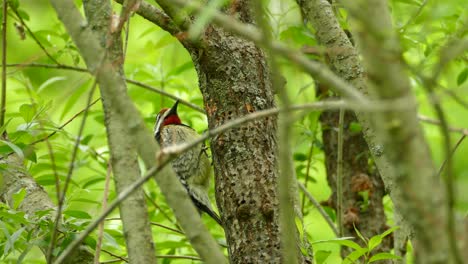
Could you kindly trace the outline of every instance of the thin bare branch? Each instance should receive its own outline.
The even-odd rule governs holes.
[[[6,92],[7,88],[6,79],[6,71],[7,43],[7,18],[8,0],[3,0],[2,11],[3,11],[2,28],[2,75],[1,88],[0,111],[0,127],[4,127],[3,126],[5,122],[6,104]],[[2,136],[6,138],[6,129]]]
[[[139,7],[136,11],[137,14],[165,30],[173,35],[175,35],[181,32],[179,28],[168,15],[154,6],[144,1],[141,1]],[[113,0],[119,4],[123,4],[124,0]]]
[[[16,16],[19,20],[22,26],[24,26],[34,41],[40,48],[49,59],[53,62],[59,65],[61,64],[47,51],[47,50],[44,46],[35,35],[29,27],[25,22],[21,16],[18,12],[18,10],[12,5],[10,5],[10,7],[15,14]]]
[[[434,125],[440,125],[440,121],[423,115],[418,115],[418,119],[422,122]],[[460,133],[467,136],[468,136],[468,128],[462,128],[452,127],[448,127],[449,132]]]
[[[337,204],[336,208],[337,222],[339,234],[341,238],[344,234],[343,219],[343,159],[343,148],[344,120],[345,110],[340,109],[339,116],[339,126],[337,136],[338,136],[337,143],[338,141],[337,152],[337,163],[336,182],[336,186]]]
[[[94,262],[95,264],[99,264],[100,253],[102,249],[102,244],[104,229],[104,221],[103,221],[99,224],[98,231],[97,240],[95,252]],[[107,206],[109,189],[110,181],[110,176],[112,171],[112,167],[110,162],[109,161],[107,166],[108,166],[105,180],[105,184],[103,196],[102,201],[102,210],[105,210]]]
[[[458,148],[467,136],[466,134],[463,134],[457,142],[454,147],[451,151],[450,155],[452,158]],[[439,170],[438,174],[439,174],[440,176],[443,171],[445,166],[446,166],[447,160],[448,159],[445,159]]]
[[[308,192],[306,187],[301,183],[298,183],[299,186],[301,190],[307,197],[312,203],[322,216],[330,227],[336,236],[339,237],[339,232],[335,225],[333,221],[330,217],[325,211],[317,200]]]

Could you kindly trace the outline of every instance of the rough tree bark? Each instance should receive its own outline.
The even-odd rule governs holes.
[[[358,238],[355,228],[365,237],[369,238],[375,235],[383,233],[387,228],[382,199],[385,194],[385,188],[377,169],[373,164],[368,164],[371,157],[367,144],[361,132],[354,132],[350,131],[351,124],[358,121],[354,114],[347,110],[343,124],[344,129],[343,138],[343,185],[342,194],[343,236],[350,236]],[[339,111],[324,111],[320,116],[327,174],[327,180],[332,190],[332,196],[327,204],[336,210],[337,201],[336,184],[337,160],[337,144],[339,120]],[[389,252],[392,247],[389,235],[373,253],[384,252]],[[344,247],[342,251],[343,257],[351,252]],[[364,246],[364,242],[360,239],[354,241]]]
[[[451,232],[448,213],[447,197],[431,157],[431,152],[418,123],[416,100],[411,90],[411,86],[402,62],[402,53],[398,37],[393,29],[388,3],[382,0],[367,1],[343,2],[348,11],[356,18],[353,32],[358,40],[358,46],[364,59],[368,78],[368,86],[369,94],[378,100],[405,99],[407,108],[403,109],[397,109],[368,116],[361,116],[360,120],[367,119],[371,125],[374,141],[380,143],[376,145],[370,143],[371,149],[379,147],[380,153],[373,154],[380,170],[384,181],[396,208],[410,225],[414,232],[415,263],[461,263],[454,240],[450,239]],[[372,141],[371,135],[366,135],[368,142]],[[381,164],[380,157],[384,157],[386,161]]]
[[[214,138],[211,143],[216,179],[216,197],[223,221],[232,263],[281,263],[281,245],[279,227],[277,168],[276,117],[269,117],[237,127]],[[189,51],[196,68],[208,118],[209,128],[215,128],[229,121],[256,111],[275,107],[269,69],[263,51],[253,43],[230,33],[217,26],[208,25],[201,38],[202,44],[195,46],[182,42]],[[229,14],[238,17],[242,22],[252,24],[254,20],[249,1],[235,1],[227,9]],[[166,1],[157,1],[170,16],[174,11]],[[300,263],[305,261],[304,256],[298,251]]]
[[[170,207],[174,210],[174,214],[184,230],[189,240],[202,259],[208,263],[225,263],[225,259],[216,242],[209,234],[203,224],[186,192],[170,166],[160,166],[167,163],[167,157],[163,155],[157,155],[159,147],[146,126],[138,111],[126,93],[115,93],[113,89],[121,85],[124,80],[113,67],[100,67],[105,51],[100,44],[98,38],[87,25],[72,0],[51,0],[52,5],[83,57],[90,72],[94,72],[103,84],[100,88],[106,90],[102,95],[106,94],[113,108],[120,116],[122,123],[126,124],[129,132],[138,152],[148,169],[158,168],[155,178]],[[61,260],[67,256],[61,255],[57,261]],[[72,243],[74,247],[78,243]]]
[[[357,120],[356,116],[348,111],[345,115],[344,121],[343,150],[343,188],[342,199],[343,203],[342,212],[343,218],[344,236],[358,237],[355,231],[354,226],[367,238],[383,233],[387,228],[382,199],[385,194],[385,188],[378,170],[368,162],[372,157],[362,131],[354,132],[350,130],[350,125]],[[319,43],[325,47],[325,55],[327,63],[336,74],[351,83],[360,85],[363,80],[363,72],[354,64],[357,58],[355,49],[347,36],[340,26],[328,1],[324,0],[314,0],[310,1],[298,1],[304,19],[310,21],[316,31],[316,37]],[[336,209],[337,202],[336,189],[337,155],[337,146],[339,111],[324,111],[320,117],[328,182],[333,192],[329,205]],[[326,86],[318,83],[317,95],[321,98],[328,98],[332,92]],[[389,251],[391,239],[387,237],[375,252]],[[366,200],[358,193],[367,192],[369,200]],[[363,245],[363,241],[359,239],[357,242]]]
[[[326,47],[326,56],[329,64],[338,75],[358,89],[368,94],[364,70],[357,51],[346,34],[342,29],[334,13],[330,1],[324,0],[303,1],[298,0],[303,16],[309,20],[317,31],[316,36],[319,42]],[[395,251],[397,255],[404,256],[406,252],[406,241],[409,230],[409,226],[399,213],[399,204],[404,203],[404,198],[392,194],[392,190],[398,187],[393,178],[394,173],[394,168],[386,155],[382,155],[382,144],[376,139],[375,127],[370,116],[365,113],[357,113],[358,119],[363,129],[362,131],[379,171],[385,184],[385,188],[389,191],[393,202],[397,205],[395,214],[395,218],[398,220],[397,224],[401,227],[402,231],[396,232],[395,243]]]
[[[276,118],[270,117],[243,125],[220,135],[211,141],[216,180],[216,198],[224,222],[232,263],[248,263],[257,262],[280,263],[280,245],[276,157]],[[226,122],[256,111],[274,107],[274,99],[269,74],[264,55],[253,43],[232,35],[217,27],[209,26],[204,35],[206,45],[200,57],[198,51],[192,55],[198,73],[200,88],[203,95],[210,129],[219,126]],[[240,16],[247,22],[251,22],[250,13],[242,11]]]
[[[133,140],[129,139],[129,129],[113,106],[108,94],[109,90],[105,89],[101,89],[107,134],[110,150],[113,175],[117,193],[121,193],[125,188],[140,178],[140,170],[138,165],[136,149]],[[155,252],[143,189],[139,189],[119,205],[128,256],[131,263],[156,263],[156,259]],[[88,22],[93,30],[100,39],[101,46],[107,49],[107,57],[105,62],[102,67],[115,67],[114,71],[123,76],[123,63],[124,59],[120,34],[120,29],[116,32],[111,33],[112,13],[112,9],[109,0],[97,1],[88,1],[83,1],[84,9]],[[112,93],[127,94],[126,82],[121,82],[119,86],[113,87]],[[98,78],[98,82],[100,87],[107,85],[103,80]]]

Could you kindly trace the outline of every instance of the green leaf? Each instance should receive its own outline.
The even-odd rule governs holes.
[[[382,239],[381,235],[378,235],[374,236],[369,240],[368,245],[368,250],[369,252],[373,250],[376,247],[381,244],[383,237]]]
[[[94,200],[93,200],[82,198],[78,198],[76,199],[71,199],[70,202],[77,202],[88,203],[100,205],[102,203]]]
[[[25,213],[12,210],[7,210],[9,211],[4,210],[0,210],[0,218],[4,218],[0,222],[4,221],[5,222],[11,222],[17,224],[27,224],[29,223],[27,219],[25,219]]]
[[[83,101],[82,97],[85,92],[87,91],[90,80],[88,80],[82,85],[81,85],[77,88],[71,91],[66,103],[65,104],[63,110],[61,114],[60,119],[64,119],[65,114],[66,116],[76,103],[82,103]]]
[[[367,240],[360,232],[356,227],[357,226],[354,226],[354,230],[355,230],[358,236],[361,240],[367,244]]]
[[[361,257],[368,252],[367,249],[359,249],[357,250],[352,252],[343,260],[342,264],[347,264],[356,263],[357,260]]]
[[[294,153],[294,157],[293,155],[294,160],[299,161],[306,161],[307,159],[307,155],[306,155],[302,153]]]
[[[400,257],[390,253],[385,253],[385,252],[383,253],[379,253],[373,256],[369,259],[368,263],[370,263],[381,260],[399,260],[402,258]]]
[[[23,151],[25,155],[25,158],[35,163],[37,163],[37,156],[34,147],[34,145],[25,145],[27,146],[23,147]]]
[[[17,11],[19,15],[23,20],[28,21],[30,20],[29,14],[26,12],[20,9],[17,10]]]
[[[395,2],[399,2],[407,4],[416,6],[420,7],[422,5],[420,1],[412,0],[395,0]]]
[[[460,72],[457,78],[457,85],[459,86],[463,84],[466,80],[468,77],[468,68],[466,68]]]
[[[154,49],[159,49],[168,45],[175,43],[176,41],[173,36],[169,35],[165,35],[161,38],[160,38],[153,48]]]
[[[96,248],[96,244],[97,244],[95,239],[89,236],[87,236],[84,241],[84,244],[88,245],[91,248]]]
[[[64,214],[78,219],[90,219],[92,218],[87,212],[75,210],[68,210],[64,212]]]
[[[24,155],[22,150],[16,145],[11,142],[3,140],[0,140],[0,142],[4,143],[5,144],[9,147],[22,159],[24,159]]]
[[[320,250],[316,252],[315,253],[315,259],[317,264],[323,264],[327,258],[331,255],[331,251],[328,251]]]
[[[68,80],[67,79],[67,77],[63,76],[55,76],[57,77],[53,77],[47,80],[43,83],[40,86],[37,90],[37,93],[40,93],[46,88],[57,82],[62,81]]]
[[[349,126],[349,131],[353,133],[358,133],[362,131],[362,126],[357,122],[351,122]]]
[[[113,236],[106,232],[103,232],[104,241],[106,244],[107,245],[111,246],[117,249],[119,249],[121,248],[116,240]]]
[[[20,114],[25,122],[27,123],[31,122],[35,114],[34,106],[31,104],[24,104],[20,106],[19,110]]]
[[[399,226],[395,226],[391,228],[382,233],[380,236],[383,238],[385,237],[396,230],[399,229]]]
[[[355,242],[354,242],[349,239],[355,239],[352,237],[341,237],[343,238],[338,238],[327,240],[320,240],[312,242],[312,244],[327,243],[331,243],[349,247],[357,250],[360,250],[365,249]],[[365,250],[367,250],[366,248]]]
[[[36,178],[36,182],[41,185],[44,186],[56,185],[55,184],[56,181],[54,175],[50,174],[42,176]]]
[[[281,32],[279,37],[281,41],[285,41],[290,43],[291,41],[299,47],[303,46],[304,45],[313,46],[317,43],[312,33],[310,32],[309,32],[307,28],[300,26],[292,26],[290,27],[289,27],[285,30]]]
[[[171,70],[167,75],[167,76],[171,76],[175,75],[176,76],[186,71],[194,68],[192,60],[187,62]]]
[[[94,177],[88,180],[82,185],[82,189],[85,189],[89,187],[90,186],[103,181],[105,180],[105,178],[99,177]]]
[[[38,218],[42,218],[42,217],[47,215],[51,213],[51,212],[55,210],[51,208],[50,209],[40,210],[39,210],[35,212],[35,216]]]
[[[23,188],[22,188],[12,195],[13,204],[12,207],[16,210],[20,205],[24,199],[25,195],[26,197],[27,191]]]

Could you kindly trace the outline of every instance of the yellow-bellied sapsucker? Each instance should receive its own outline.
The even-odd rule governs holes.
[[[182,184],[185,188],[194,204],[198,209],[200,213],[203,211],[209,215],[222,226],[222,223],[219,217],[212,209],[208,194],[210,178],[210,169],[211,165],[207,155],[203,143],[183,153],[170,162],[172,167]],[[154,135],[162,149],[171,146],[191,142],[197,139],[199,136],[195,130],[188,126],[181,123],[181,121],[177,113],[178,101],[169,109],[167,108],[162,109],[157,116],[154,131]]]

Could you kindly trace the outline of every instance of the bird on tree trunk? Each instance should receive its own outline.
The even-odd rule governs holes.
[[[205,150],[204,144],[200,144],[181,154],[170,162],[177,176],[189,195],[194,204],[200,213],[205,212],[222,226],[222,223],[219,217],[212,209],[208,194],[209,185],[211,173],[211,165]],[[171,108],[164,108],[157,114],[154,130],[154,135],[162,149],[173,146],[192,142],[199,138],[199,134],[192,128],[182,123],[177,113],[178,99]]]

